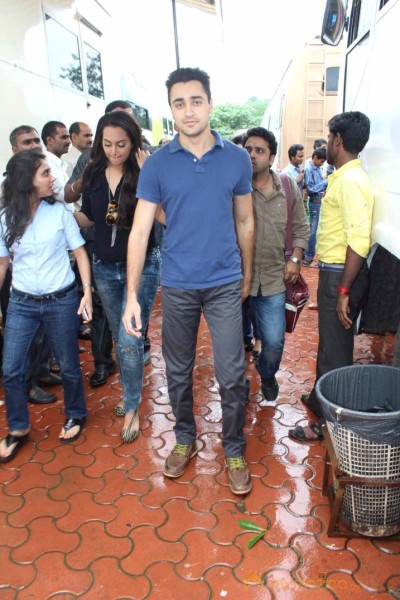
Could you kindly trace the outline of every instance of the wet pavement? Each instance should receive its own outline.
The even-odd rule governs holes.
[[[104,386],[92,391],[87,382],[93,366],[89,342],[81,342],[87,351],[80,355],[86,383],[89,418],[82,437],[70,445],[62,445],[56,440],[64,419],[60,389],[52,388],[60,400],[46,406],[30,406],[32,425],[30,440],[13,461],[0,467],[0,600],[82,599],[100,600],[157,598],[202,600],[207,598],[309,600],[400,598],[400,541],[383,539],[358,539],[330,538],[326,535],[330,512],[327,498],[321,494],[325,447],[325,442],[301,444],[288,438],[288,429],[308,421],[307,410],[299,400],[301,392],[310,390],[314,379],[317,339],[317,312],[305,308],[295,333],[287,336],[283,360],[279,374],[280,394],[276,403],[265,403],[259,393],[259,378],[250,356],[246,356],[251,387],[246,426],[248,459],[253,478],[253,491],[243,499],[230,493],[221,447],[221,407],[215,378],[209,333],[203,322],[198,339],[198,355],[194,372],[195,409],[200,450],[180,480],[166,480],[162,474],[163,463],[174,443],[172,412],[169,404],[160,343],[161,308],[158,299],[151,320],[151,365],[146,367],[140,416],[142,433],[132,444],[122,444],[119,435],[123,420],[112,412],[122,393],[116,374]],[[395,336],[362,335],[357,338],[355,362],[390,364]],[[244,519],[268,531],[250,550],[247,545],[257,532],[242,529],[238,522]],[[315,302],[317,269],[304,269]],[[0,436],[6,435],[5,408],[0,406]]]

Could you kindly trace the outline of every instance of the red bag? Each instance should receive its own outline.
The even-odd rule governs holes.
[[[296,283],[286,283],[285,315],[286,321],[286,332],[291,333],[293,332],[301,312],[309,298],[309,287],[300,273]],[[287,219],[286,240],[285,257],[288,260],[292,253],[292,202],[289,185],[286,174],[281,174],[280,176],[287,202]]]

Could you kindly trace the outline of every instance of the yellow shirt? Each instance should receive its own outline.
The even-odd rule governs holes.
[[[316,250],[319,260],[323,262],[344,264],[348,245],[360,256],[367,257],[371,244],[371,235],[373,204],[373,197],[371,185],[368,176],[362,168],[360,160],[356,159],[350,161],[329,176],[326,194],[322,201],[319,223],[317,233],[317,246]]]

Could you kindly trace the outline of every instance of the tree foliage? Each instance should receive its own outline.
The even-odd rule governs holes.
[[[246,129],[260,125],[262,117],[270,100],[259,100],[256,98],[251,98],[243,105],[228,103],[214,107],[210,122],[212,128],[217,130],[223,137],[231,138],[236,131]]]

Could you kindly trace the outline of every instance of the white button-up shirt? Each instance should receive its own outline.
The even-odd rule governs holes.
[[[4,258],[13,255],[13,287],[23,292],[34,295],[42,295],[54,292],[70,285],[75,279],[69,260],[68,249],[74,250],[81,246],[85,243],[80,233],[79,228],[73,215],[62,202],[56,202],[52,206],[43,200],[39,205],[32,222],[28,224],[22,238],[7,249],[4,238],[6,230],[5,214],[3,210],[0,218],[0,257]]]
[[[46,150],[44,153],[47,161],[51,169],[51,173],[56,179],[53,185],[53,197],[60,201],[64,202],[64,189],[67,182],[69,178],[67,174],[67,170],[68,166],[67,162],[61,158],[59,158],[54,154]],[[73,205],[69,204],[65,204],[69,211],[73,211]]]

